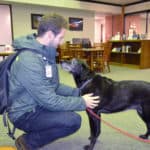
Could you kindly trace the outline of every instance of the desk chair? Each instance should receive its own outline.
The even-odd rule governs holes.
[[[81,60],[85,62],[86,64],[88,61],[88,59],[85,54],[82,48],[82,45],[80,44],[69,44],[69,46],[68,46],[72,54],[72,58],[76,58]]]
[[[104,71],[104,67],[103,63],[104,65],[103,55],[104,51],[102,50],[98,50],[100,51],[95,51],[91,52],[91,56],[90,56],[91,58],[90,63],[91,61],[90,67],[91,65],[91,70],[98,72],[103,72]]]
[[[112,43],[111,42],[108,42],[104,43],[104,52],[103,56],[104,66],[104,71],[110,72],[110,66],[109,61],[110,63],[110,57],[112,49]]]
[[[95,70],[99,72],[110,72],[110,67],[109,63],[110,61],[110,57],[112,46],[113,45],[109,42],[105,42],[107,43],[99,43],[101,44],[97,43],[95,46],[95,48],[99,48],[104,50],[102,51],[98,51],[93,53],[93,59],[92,57],[93,62],[92,66],[93,70]]]
[[[70,51],[73,58],[75,58],[82,59],[83,57],[83,53],[81,49],[82,49],[82,48],[81,44],[68,44],[68,48]]]
[[[73,57],[72,56],[71,52],[68,46],[68,43],[64,43],[60,45],[59,46],[57,50],[59,55],[58,54],[59,60],[59,62],[63,60],[69,60]]]

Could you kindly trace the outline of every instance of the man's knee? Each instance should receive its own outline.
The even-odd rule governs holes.
[[[81,116],[79,114],[75,113],[73,113],[72,115],[71,113],[70,123],[69,121],[68,125],[73,131],[74,129],[74,132],[80,128],[81,126]]]

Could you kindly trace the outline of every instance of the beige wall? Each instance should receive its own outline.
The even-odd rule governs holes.
[[[71,9],[67,9],[51,7],[34,5],[15,4],[12,4],[12,12],[13,22],[14,38],[24,35],[32,33],[37,31],[31,28],[31,13],[44,14],[53,12],[58,13],[62,15],[67,19],[69,18],[67,17],[79,17],[83,18],[84,25],[83,26],[83,31],[67,31],[66,37],[65,38],[65,42],[66,40],[70,40],[74,37],[89,37],[93,42],[94,36],[94,12],[88,11],[79,11]]]
[[[33,4],[47,6],[57,7],[64,8],[78,9],[87,10],[95,11],[105,13],[120,13],[121,11],[121,7],[108,5],[95,3],[84,2],[75,0],[0,0],[4,2],[8,2],[12,3],[13,2],[18,3]]]
[[[67,20],[69,16],[70,17],[79,17],[83,18],[83,31],[68,31],[64,40],[66,41],[70,41],[74,37],[87,38],[85,37],[90,38],[92,43],[94,42],[95,26],[95,13],[99,12],[102,13],[112,13],[117,14],[121,12],[121,7],[108,5],[92,3],[76,1],[76,0],[26,0],[2,0],[3,3],[8,3],[12,5],[12,9],[13,23],[14,38],[24,35],[32,33],[37,31],[31,29],[31,13],[43,14],[51,12],[54,12],[59,13],[66,17]]]
[[[94,18],[96,13],[101,13],[103,14],[107,12],[109,14],[117,14],[121,13],[121,7],[114,6],[101,4],[92,3],[76,1],[77,0],[26,0],[1,0],[0,4],[1,3],[7,3],[12,5],[12,9],[13,23],[14,38],[24,35],[32,33],[37,31],[31,29],[31,13],[43,14],[51,12],[55,12],[63,15],[67,20],[69,16],[70,17],[82,17],[84,22],[84,24],[83,31],[67,31],[66,38],[65,36],[65,41],[70,40],[74,37],[78,37],[82,38],[87,37],[91,39],[94,43],[95,25],[94,27],[95,20]],[[148,9],[150,8],[150,2],[146,2],[143,4],[138,4],[134,6],[129,6],[125,8],[125,12],[130,12],[143,10]]]
[[[121,7],[114,6],[101,4],[95,3],[84,2],[75,0],[1,0],[2,2],[6,2],[10,3],[14,2],[19,3],[33,4],[49,6],[57,7],[68,8],[76,9],[89,10],[97,12],[106,13],[113,13],[117,14],[121,12]],[[147,2],[141,3],[134,5],[132,5],[125,7],[125,13],[135,12],[136,11],[140,11],[148,9],[150,9],[150,3],[148,0]]]

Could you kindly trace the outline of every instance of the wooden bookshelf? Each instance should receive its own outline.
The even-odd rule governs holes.
[[[109,41],[112,43],[111,62],[113,62],[123,64],[130,64],[134,65],[139,66],[140,69],[150,68],[150,40],[117,40],[113,41]],[[114,50],[115,48],[115,52]]]

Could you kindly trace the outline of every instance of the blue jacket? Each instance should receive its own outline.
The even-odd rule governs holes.
[[[30,49],[35,49],[43,54],[39,54],[29,51],[22,51],[13,63],[11,67],[9,79],[9,98],[12,102],[12,104],[9,108],[8,115],[11,121],[13,122],[15,121],[26,112],[35,111],[35,108],[38,106],[42,107],[51,111],[78,111],[85,110],[86,106],[84,100],[79,95],[79,89],[70,87],[62,84],[59,82],[59,78],[57,66],[55,59],[56,54],[56,50],[55,48],[42,45],[35,40],[35,35],[28,35],[30,36],[18,38],[14,41],[13,46],[17,49],[27,48]]]

